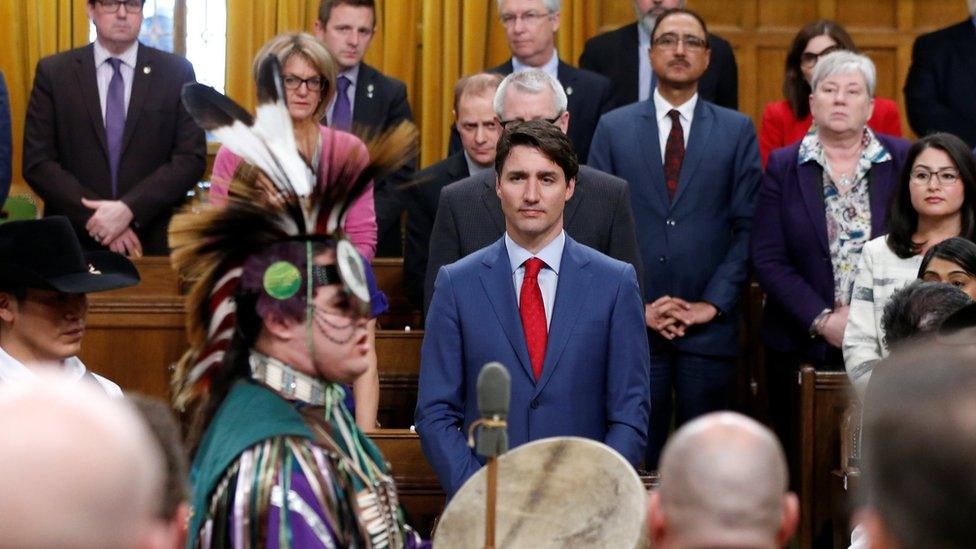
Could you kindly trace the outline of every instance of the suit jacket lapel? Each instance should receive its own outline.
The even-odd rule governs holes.
[[[354,124],[370,131],[379,131],[382,122],[376,99],[376,81],[377,71],[363,62],[360,67],[355,88],[355,100],[353,108],[353,120]]]
[[[819,165],[815,162],[806,162],[797,166],[797,180],[805,209],[810,217],[810,220],[824,251],[829,253],[829,244],[827,239],[826,218],[823,193],[823,174]]]
[[[546,353],[541,376],[534,395],[540,394],[551,378],[558,366],[560,357],[580,316],[580,311],[593,276],[585,268],[588,262],[586,258],[580,256],[576,243],[567,236],[563,252],[555,297],[548,334]]]
[[[448,158],[451,160],[448,162],[446,173],[450,182],[456,181],[470,176],[466,159],[463,151]]]
[[[663,164],[663,159],[661,158],[659,132],[654,104],[652,100],[645,101],[647,108],[642,111],[640,120],[637,121],[637,142],[635,146],[639,148],[645,148],[640,156],[645,163],[647,172],[651,177],[650,183],[652,188],[648,191],[656,196],[666,211],[670,206],[670,200],[667,193]]]
[[[580,202],[579,195],[579,188],[581,184],[585,185],[583,172],[586,167],[580,164],[578,175],[576,177],[576,190],[570,200],[565,204],[563,216],[563,226],[566,227],[570,226],[571,221],[578,210]]]
[[[575,105],[578,101],[576,91],[574,88],[575,83],[578,77],[578,70],[568,65],[560,60],[557,69],[557,78],[567,95],[568,103]],[[568,110],[575,113],[576,109],[568,106]],[[572,126],[572,119],[570,122]]]
[[[522,326],[512,278],[512,270],[503,237],[491,245],[491,253],[486,254],[483,260],[484,268],[481,275],[482,284],[496,317],[529,379],[534,381],[534,376]]]
[[[492,221],[499,232],[505,232],[505,222],[504,215],[501,209],[500,202],[495,190],[495,182],[494,171],[490,172],[485,172],[479,176],[484,184],[485,188],[482,194],[482,203],[487,210]]]
[[[712,107],[699,96],[695,109],[689,136],[688,143],[680,170],[679,182],[674,199],[671,203],[672,208],[678,203],[696,179],[694,175],[702,159],[710,148],[709,144],[714,122],[712,114]]]
[[[135,66],[128,110],[126,116],[125,126],[122,143],[122,153],[124,154],[127,146],[133,135],[143,108],[153,76],[152,69],[153,56],[148,47],[140,44],[137,50],[137,57]]]
[[[511,57],[507,61],[498,66],[490,71],[501,74],[506,76],[510,74],[514,71],[513,63]]]
[[[97,83],[96,68],[94,62],[94,55],[93,46],[89,46],[80,50],[77,54],[76,74],[83,101],[86,107],[96,136],[107,158],[108,152],[106,132]]]

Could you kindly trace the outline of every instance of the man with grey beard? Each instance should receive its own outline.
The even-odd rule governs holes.
[[[654,78],[649,59],[650,35],[658,16],[668,9],[685,7],[686,0],[632,0],[637,21],[615,30],[598,35],[587,41],[579,62],[580,68],[598,73],[610,79],[615,84],[610,108],[619,107],[649,98],[654,88]],[[737,67],[732,48],[727,41],[709,32],[708,39],[711,51],[711,62],[699,83],[699,94],[703,99],[721,106],[733,109],[738,109]]]

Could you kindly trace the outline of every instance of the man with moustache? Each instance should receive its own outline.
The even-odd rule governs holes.
[[[650,34],[658,17],[668,9],[685,7],[686,0],[631,0],[638,20],[615,30],[598,35],[587,41],[579,60],[579,67],[602,75],[614,82],[613,108],[649,99],[655,85],[655,77],[649,59]],[[699,94],[705,100],[732,109],[738,109],[737,66],[731,45],[719,36],[709,33],[708,38],[711,51],[711,60],[699,83]]]
[[[354,133],[368,139],[413,118],[407,99],[406,84],[388,76],[362,61],[376,33],[376,15],[375,0],[321,0],[313,32],[334,57],[339,70],[336,80],[336,93],[327,109],[324,123],[332,128]],[[403,253],[401,226],[401,216],[404,210],[404,199],[397,185],[410,179],[415,168],[415,160],[411,160],[406,166],[387,179],[375,182],[374,193],[377,227],[377,243],[376,256],[381,257],[401,257]]]
[[[185,58],[145,46],[137,41],[143,18],[143,0],[87,0],[87,13],[95,28],[96,38],[92,44],[41,59],[37,65],[25,122],[23,166],[24,179],[44,201],[44,214],[67,216],[86,250],[104,248],[131,256],[168,254],[167,229],[174,209],[184,202],[187,191],[197,183],[206,168],[206,146],[204,134],[182,106],[180,94],[184,84],[195,81],[193,68]]]
[[[475,383],[484,364],[495,360],[507,367],[511,380],[511,399],[507,430],[511,447],[552,436],[581,436],[608,444],[636,467],[643,455],[648,415],[648,350],[642,322],[642,303],[634,267],[575,242],[563,229],[564,208],[574,193],[578,165],[567,135],[547,121],[512,122],[499,139],[495,161],[495,190],[504,213],[505,233],[495,243],[439,270],[422,346],[416,425],[424,453],[450,498],[483,463],[467,444],[468,427],[478,418]]]
[[[441,190],[449,184],[479,173],[493,173],[495,148],[501,129],[493,110],[493,100],[502,76],[496,73],[481,73],[461,78],[454,87],[454,108],[455,126],[464,149],[416,174],[417,183],[406,188],[408,218],[404,260],[404,284],[408,299],[418,310],[423,308],[423,291],[429,252],[428,248]]]
[[[491,172],[482,172],[447,186],[442,190],[430,239],[430,251],[424,288],[425,302],[429,304],[434,288],[434,278],[440,268],[490,244],[503,235],[505,228],[504,216],[495,188],[495,178]],[[635,265],[639,283],[642,279],[642,265],[640,261],[627,183],[618,177],[581,165],[573,194],[566,205],[563,225],[569,235],[578,242],[616,259]],[[533,69],[511,74],[503,80],[495,94],[494,103],[496,120],[502,127],[515,121],[544,120],[568,134],[575,122],[567,108],[568,101],[565,91],[556,78],[540,70]]]
[[[728,408],[736,376],[736,359],[739,352],[737,303],[747,280],[749,238],[761,174],[756,134],[750,119],[740,113],[705,102],[698,93],[698,84],[709,63],[710,52],[706,24],[696,13],[676,8],[659,16],[652,34],[651,61],[658,81],[651,99],[616,109],[602,118],[595,134],[589,164],[625,179],[630,184],[645,279],[646,323],[650,329],[652,410],[645,467],[655,469],[672,420],[672,386],[675,393],[677,426],[702,414]]]
[[[14,221],[0,225],[0,383],[18,383],[35,378],[38,372],[47,369],[59,369],[69,378],[92,383],[112,397],[121,397],[122,393],[117,384],[89,371],[77,357],[83,340],[87,310],[87,293],[116,289],[138,284],[139,276],[134,265],[121,255],[106,251],[84,252],[67,218],[59,215],[38,220]]]

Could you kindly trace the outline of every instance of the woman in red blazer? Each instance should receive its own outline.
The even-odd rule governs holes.
[[[809,105],[810,87],[809,80],[820,56],[838,50],[856,51],[855,45],[849,34],[837,23],[827,20],[821,20],[804,26],[794,38],[787,57],[783,88],[784,100],[768,104],[764,110],[760,127],[759,146],[763,168],[771,151],[797,142],[806,134],[812,123]],[[900,117],[896,103],[889,99],[875,98],[873,113],[867,124],[877,133],[902,137]]]

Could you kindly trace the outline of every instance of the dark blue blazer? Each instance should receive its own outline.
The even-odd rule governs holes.
[[[752,237],[752,259],[758,281],[766,295],[761,332],[766,345],[781,352],[798,352],[808,360],[823,362],[828,346],[822,339],[810,339],[809,328],[816,316],[826,308],[833,308],[835,288],[827,234],[823,194],[822,169],[816,162],[809,162],[799,165],[797,160],[800,142],[772,151],[762,182]],[[889,203],[895,191],[910,143],[904,139],[875,134],[893,159],[873,166],[869,173],[869,189],[872,223],[871,238],[885,234]]]
[[[622,107],[604,115],[598,124],[590,150],[588,165],[624,178],[630,184],[631,200],[644,269],[646,302],[652,302],[664,294],[692,301],[708,301],[724,313],[710,323],[690,328],[685,336],[673,342],[680,351],[707,355],[734,356],[738,351],[736,304],[748,277],[749,235],[761,172],[756,133],[751,121],[745,115],[698,99],[677,190],[673,201],[668,198],[660,149],[654,102],[649,100]]]
[[[8,195],[12,178],[12,141],[11,128],[10,105],[8,90],[3,73],[0,70],[0,206],[3,205]]]
[[[517,304],[511,267],[504,238],[439,270],[422,347],[416,426],[424,452],[449,497],[484,463],[466,444],[469,424],[480,417],[476,400],[476,380],[484,363],[499,361],[508,369],[512,380],[508,435],[511,448],[543,437],[578,436],[605,442],[636,466],[644,455],[650,404],[649,387],[649,353],[645,334],[643,307],[633,266],[606,256],[567,237],[563,251],[542,376],[538,383],[534,380]]]
[[[915,41],[912,52],[912,63],[907,76],[904,88],[905,102],[910,125],[917,135],[922,136],[936,132],[947,132],[955,134],[972,146],[976,146],[976,103],[972,91],[976,86],[976,29],[970,18],[958,24],[920,36]]]

